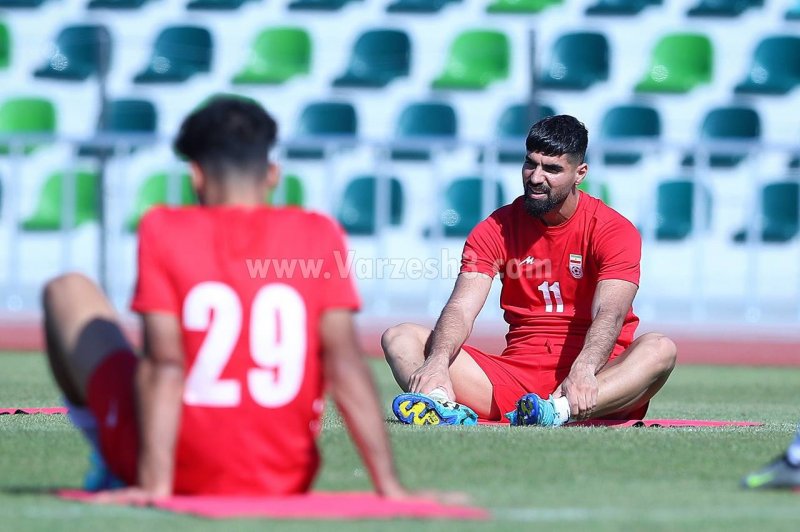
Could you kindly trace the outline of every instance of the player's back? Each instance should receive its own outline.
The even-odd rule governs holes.
[[[344,266],[346,258],[340,230],[329,218],[297,209],[218,207],[195,207],[179,209],[159,208],[148,213],[140,228],[140,272],[134,309],[151,311],[158,306],[147,298],[162,299],[165,312],[174,312],[181,321],[186,370],[181,427],[177,444],[175,492],[180,493],[242,493],[278,494],[302,491],[309,487],[320,461],[315,444],[322,408],[322,376],[318,322],[326,307],[356,308],[359,303]],[[156,290],[163,296],[148,296]]]

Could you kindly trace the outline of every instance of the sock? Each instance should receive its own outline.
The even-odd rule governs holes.
[[[99,429],[95,417],[88,408],[75,405],[64,397],[63,402],[68,409],[68,417],[74,426],[79,429],[95,451],[100,454]]]
[[[795,438],[788,448],[786,453],[787,461],[791,464],[795,466],[800,466],[800,426]]]
[[[448,402],[449,398],[447,394],[443,388],[438,387],[433,390],[427,394],[430,398],[435,400],[441,403]]]
[[[559,426],[569,421],[570,417],[570,407],[566,396],[562,396],[560,397],[551,397],[551,401],[553,405],[556,416],[554,425]]]

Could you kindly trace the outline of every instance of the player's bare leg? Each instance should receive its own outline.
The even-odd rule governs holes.
[[[432,331],[425,327],[411,323],[403,323],[390,328],[384,332],[381,341],[386,359],[399,386],[405,391],[409,392],[409,381],[412,373],[421,367],[424,362],[424,352]],[[470,408],[483,418],[500,415],[493,408],[493,388],[489,379],[477,363],[462,349],[449,366],[450,377],[457,402]]]

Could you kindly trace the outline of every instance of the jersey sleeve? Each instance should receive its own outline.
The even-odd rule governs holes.
[[[170,277],[163,255],[162,245],[165,238],[165,222],[160,210],[156,208],[150,211],[142,217],[139,228],[138,239],[138,273],[134,295],[131,305],[132,310],[139,313],[156,312],[163,312],[178,315],[180,311],[176,287]]]
[[[628,281],[638,286],[640,279],[640,266],[642,241],[638,230],[626,219],[620,216],[600,227],[596,235],[595,256],[598,267],[598,281],[612,279]]]
[[[355,284],[351,264],[351,258],[345,240],[343,229],[334,221],[326,216],[319,216],[321,227],[318,233],[320,237],[320,256],[323,265],[318,294],[320,299],[319,303],[322,310],[334,308],[343,308],[355,310],[360,310],[361,302]]]
[[[460,273],[477,272],[493,277],[499,272],[505,262],[506,256],[504,239],[495,213],[475,226],[467,238],[462,255]]]

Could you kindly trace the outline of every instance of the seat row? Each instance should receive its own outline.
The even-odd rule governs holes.
[[[685,14],[689,17],[736,17],[751,9],[763,7],[764,0],[698,0],[697,4],[689,8]],[[591,16],[630,16],[637,15],[650,6],[658,6],[664,4],[663,0],[598,0],[584,10],[585,14]],[[536,14],[550,8],[564,4],[564,0],[490,0],[486,7],[486,12],[492,14]],[[434,14],[439,12],[449,4],[457,4],[463,0],[396,0],[387,4],[386,11],[390,13],[423,14]],[[289,10],[334,11],[341,9],[355,0],[290,0],[287,6]],[[185,7],[189,10],[231,11],[241,8],[248,0],[189,0]],[[126,10],[142,8],[149,0],[90,0],[87,5],[87,9]],[[43,5],[46,0],[0,0],[0,8],[33,8]],[[785,17],[790,20],[800,18],[800,2],[786,12]]]
[[[680,33],[664,34],[653,48],[649,67],[633,90],[638,93],[686,93],[713,81],[715,53],[711,39],[702,33]],[[511,44],[507,35],[500,31],[476,29],[462,32],[453,39],[444,69],[431,83],[433,90],[484,90],[492,84],[509,78],[511,67]],[[301,27],[271,27],[263,30],[254,38],[249,58],[231,81],[232,85],[280,84],[311,72],[313,46],[310,34]],[[564,33],[553,44],[550,61],[537,76],[540,88],[556,90],[585,90],[609,79],[613,55],[605,33],[588,31]],[[379,88],[411,75],[412,43],[407,33],[400,29],[373,29],[363,32],[356,40],[347,70],[331,82],[334,87]],[[171,26],[162,29],[155,41],[149,64],[133,79],[142,84],[184,82],[196,75],[212,71],[213,39],[209,29],[197,26]],[[88,24],[64,27],[55,39],[52,55],[33,73],[38,79],[82,80],[109,71],[112,37],[105,26]],[[786,94],[800,83],[800,38],[796,35],[771,35],[762,39],[754,50],[751,69],[733,91],[738,94]],[[10,63],[10,48],[7,30],[0,30],[0,68]]]
[[[324,159],[327,148],[357,143],[359,139],[359,118],[354,104],[344,101],[321,101],[306,103],[292,132],[284,144],[286,159]],[[445,102],[429,101],[409,103],[399,112],[392,140],[391,158],[400,161],[430,161],[432,145],[453,146],[459,141],[458,116],[453,106]],[[763,127],[759,113],[752,107],[744,105],[716,106],[706,112],[696,138],[711,143],[736,141],[738,145],[710,152],[708,163],[712,168],[731,168],[739,165],[746,157],[749,150],[761,140]],[[607,165],[630,165],[638,163],[643,156],[639,149],[618,147],[619,141],[658,141],[663,139],[661,115],[656,108],[642,103],[609,107],[602,117],[598,138],[600,142],[608,142],[611,146],[603,149],[602,162]],[[99,144],[90,140],[78,148],[78,154],[85,156],[102,154],[111,155],[121,146],[131,147],[157,133],[157,112],[153,102],[137,99],[121,99],[110,101],[97,130],[97,134],[108,134],[111,144]],[[55,106],[47,99],[21,96],[0,102],[0,155],[16,149],[27,154],[33,151],[42,140],[25,140],[21,146],[12,146],[9,139],[20,134],[52,135],[57,132]],[[543,105],[533,108],[523,103],[513,103],[505,108],[498,117],[494,130],[494,138],[498,145],[497,160],[502,163],[518,164],[524,156],[523,141],[531,124],[541,118],[557,114],[551,106]],[[687,155],[682,162],[686,167],[695,164],[694,157]],[[789,162],[792,167],[800,165],[800,157]]]

